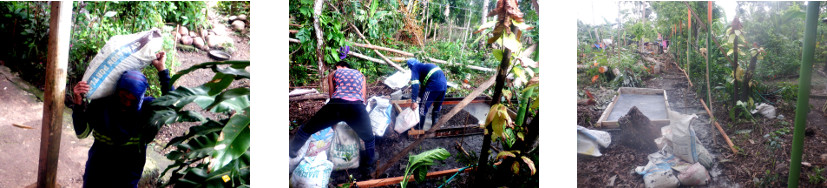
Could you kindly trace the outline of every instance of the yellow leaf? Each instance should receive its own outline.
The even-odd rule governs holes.
[[[496,159],[504,159],[508,157],[515,157],[517,156],[513,153],[509,151],[502,151],[497,154]]]
[[[225,183],[226,182],[230,181],[230,177],[228,175],[224,175],[223,177],[222,175],[222,179]]]
[[[527,157],[525,156],[520,157],[522,158],[522,159],[527,165],[531,171],[531,175],[534,175],[536,172],[536,168],[533,161]]]
[[[512,164],[512,170],[514,174],[519,174],[519,169],[520,165],[519,162],[515,161]]]

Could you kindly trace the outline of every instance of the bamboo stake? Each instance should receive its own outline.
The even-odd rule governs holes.
[[[71,27],[72,2],[51,2],[50,26],[47,57],[46,78],[43,108],[39,161],[37,175],[37,187],[57,187],[57,179],[56,179],[60,147],[64,108],[64,101],[69,50],[69,43]]]
[[[375,187],[392,185],[400,183],[404,180],[405,176],[401,176],[397,177],[388,178],[380,179],[375,179],[357,182],[355,184],[358,187]],[[458,169],[453,169],[427,173],[426,178],[433,178],[445,176],[454,174],[458,172],[462,168],[456,168]],[[410,182],[415,180],[414,175],[408,175],[407,181]],[[476,168],[468,168],[461,172],[473,171]],[[340,187],[347,185],[349,183],[344,183],[337,185]]]
[[[396,53],[405,56],[412,57],[415,55],[412,53],[403,51],[385,47],[368,44],[352,43],[353,47],[354,46],[373,49],[386,51]]]
[[[467,105],[484,91],[493,85],[497,77],[492,77],[483,83],[462,100],[460,103],[455,106],[446,114],[437,121],[432,128],[428,130],[426,134],[433,134],[437,130]],[[372,175],[373,178],[377,177],[397,162],[404,156],[406,155],[422,142],[423,142],[426,137],[420,137],[419,139],[407,146],[407,147],[397,154],[387,162],[379,167]]]
[[[708,107],[703,99],[700,99],[702,105],[710,117],[712,120],[713,118],[713,123],[719,131],[727,143],[733,153],[736,154],[739,152],[737,150],[734,146],[734,145],[726,133],[722,128],[719,123],[715,120],[714,116]]]
[[[714,41],[716,45],[721,52],[722,54],[726,54],[726,50],[723,49],[719,42],[717,38],[713,37],[712,36],[713,43]],[[700,18],[696,15],[695,14],[695,18],[699,26],[701,26],[701,28],[705,29],[707,28],[706,25],[701,22]],[[730,63],[734,62],[733,60],[728,57],[730,56],[725,56],[725,57]],[[690,9],[691,9],[691,6],[686,2],[684,2],[686,6]],[[711,53],[711,49],[708,49],[708,53]],[[694,16],[695,13],[691,11],[690,11]]]

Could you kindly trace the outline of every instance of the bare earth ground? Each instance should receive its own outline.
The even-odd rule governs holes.
[[[710,118],[700,105],[698,98],[706,98],[702,96],[698,96],[691,90],[687,90],[688,85],[685,76],[675,66],[670,56],[654,57],[667,65],[667,69],[661,74],[652,79],[644,81],[644,87],[665,89],[669,98],[669,103],[672,110],[686,114],[697,114],[699,118],[692,121],[692,126],[698,133],[699,138],[715,159],[715,164],[709,170],[712,180],[707,187],[744,187],[763,186],[776,187],[785,186],[789,169],[789,152],[791,147],[794,113],[794,104],[776,99],[770,99],[778,109],[778,114],[785,116],[785,119],[767,119],[757,115],[754,123],[749,121],[733,122],[729,118],[728,111],[716,102],[713,106],[716,118],[732,141],[739,149],[739,154],[733,154],[714,125],[708,123]],[[608,186],[610,178],[616,176],[613,186],[634,187],[643,187],[642,177],[633,172],[634,166],[643,166],[648,162],[647,157],[648,153],[641,153],[621,145],[614,145],[602,150],[605,156],[595,157],[578,155],[578,186],[597,187]],[[811,182],[809,175],[814,175],[815,168],[824,168],[827,163],[827,158],[820,158],[827,151],[826,130],[827,122],[820,109],[826,99],[810,97],[810,103],[812,108],[807,117],[808,127],[805,133],[804,151],[802,161],[812,164],[812,166],[802,166],[801,176],[798,183],[805,187],[823,187],[827,184]],[[602,109],[578,106],[578,122],[588,124],[596,122]],[[824,74],[814,73],[811,93],[824,95],[827,82]],[[792,131],[779,136],[781,144],[775,148],[769,147],[770,137],[765,135],[787,126]],[[598,106],[604,106],[609,102],[600,100],[609,100],[615,91],[602,90],[592,92],[598,99]],[[820,66],[814,69],[821,70]]]
[[[37,172],[39,160],[39,153],[42,122],[43,103],[20,87],[27,88],[33,87],[10,72],[7,67],[0,66],[0,131],[0,169],[0,187],[22,187],[34,184],[37,180]],[[71,110],[66,108],[63,115],[63,129],[62,129],[57,182],[64,187],[82,187],[82,176],[86,162],[88,149],[92,144],[93,139],[79,139],[75,136],[71,121]],[[13,126],[13,123],[31,127],[33,129],[26,129]]]

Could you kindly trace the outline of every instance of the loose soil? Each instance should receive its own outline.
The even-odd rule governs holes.
[[[646,88],[666,89],[671,110],[686,114],[695,114],[699,117],[692,121],[692,125],[703,145],[708,149],[715,159],[713,167],[708,169],[712,178],[708,187],[752,187],[757,186],[780,187],[786,186],[790,162],[790,154],[794,125],[794,102],[784,101],[778,97],[767,98],[778,108],[778,115],[784,115],[784,119],[768,119],[755,114],[755,123],[748,120],[734,121],[729,118],[729,110],[720,105],[727,101],[715,101],[712,109],[717,120],[735,145],[739,148],[739,154],[733,154],[714,125],[709,123],[710,118],[697,99],[706,97],[695,94],[693,90],[688,88],[686,77],[675,65],[672,57],[665,55],[654,56],[666,66],[664,72],[654,78],[643,81]],[[617,131],[610,131],[613,135],[613,143],[607,148],[602,149],[604,156],[598,157],[578,155],[577,164],[578,185],[588,187],[605,187],[614,176],[614,186],[633,187],[644,187],[642,176],[633,172],[636,166],[646,166],[648,153],[639,152],[627,146],[616,144]],[[807,117],[807,128],[805,134],[802,161],[810,164],[801,166],[801,174],[798,184],[803,187],[822,187],[827,186],[824,182],[810,181],[819,175],[815,174],[816,168],[823,169],[827,164],[827,147],[827,122],[821,107],[827,102],[824,98],[810,97],[811,109]],[[598,106],[578,106],[578,123],[583,126],[593,128],[592,124],[596,122],[595,113],[600,115],[611,97],[599,97],[615,92],[604,88],[587,87],[598,99]],[[825,74],[814,72],[812,94],[827,94]],[[785,128],[790,129],[788,133],[769,134]],[[813,70],[822,70],[819,65]],[[774,140],[778,145],[769,144]],[[792,83],[798,83],[793,78]],[[768,84],[776,81],[767,81]]]

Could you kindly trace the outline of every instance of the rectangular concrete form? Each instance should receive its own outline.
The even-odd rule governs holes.
[[[662,126],[669,124],[669,119],[667,111],[669,108],[667,96],[665,90],[659,89],[622,87],[618,89],[618,95],[614,97],[612,102],[607,107],[596,124],[596,126],[604,128],[618,128],[618,120],[627,113],[635,105],[644,115],[648,117],[653,124]]]

